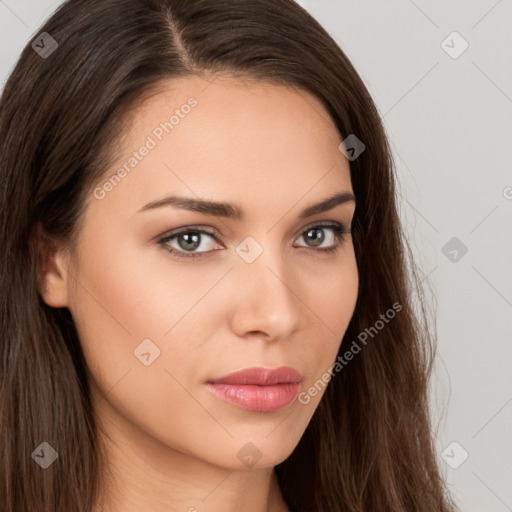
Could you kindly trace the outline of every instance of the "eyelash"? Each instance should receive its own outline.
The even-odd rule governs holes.
[[[187,227],[178,231],[172,232],[158,239],[157,243],[163,246],[165,250],[172,254],[176,258],[188,260],[195,260],[200,259],[212,251],[208,251],[197,253],[189,253],[172,248],[164,244],[181,235],[192,232],[211,236],[216,239],[215,233],[194,227]],[[308,231],[314,229],[333,229],[337,243],[333,247],[314,249],[316,248],[300,246],[309,252],[329,254],[333,254],[337,252],[342,243],[345,239],[345,235],[351,234],[351,231],[338,223],[319,223],[307,227],[300,233],[300,237]]]

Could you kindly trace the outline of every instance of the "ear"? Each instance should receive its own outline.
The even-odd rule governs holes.
[[[68,266],[68,260],[66,251],[53,239],[46,234],[39,222],[35,230],[35,239],[38,255],[38,286],[40,295],[46,304],[56,308],[67,307],[69,303],[69,292],[68,285],[69,278],[67,270]]]

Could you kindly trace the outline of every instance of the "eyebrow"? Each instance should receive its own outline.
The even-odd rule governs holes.
[[[245,212],[237,205],[224,202],[218,202],[172,195],[162,199],[148,203],[138,211],[141,212],[158,208],[170,206],[214,216],[223,217],[236,220],[243,220],[245,217]],[[327,198],[318,203],[308,206],[299,214],[299,218],[303,219],[319,213],[325,212],[332,209],[338,205],[350,202],[355,202],[355,197],[350,191],[343,191]]]

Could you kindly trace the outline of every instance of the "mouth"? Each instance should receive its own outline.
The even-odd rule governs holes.
[[[259,367],[247,368],[207,382],[207,388],[218,397],[231,403],[243,409],[259,412],[271,412],[282,408],[291,403],[296,397],[301,387],[302,375],[296,370],[290,367],[283,366],[275,369],[270,369]]]

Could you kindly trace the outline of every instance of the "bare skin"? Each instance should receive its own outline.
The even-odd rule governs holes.
[[[287,510],[273,469],[294,451],[325,391],[325,385],[304,404],[297,399],[274,412],[258,412],[243,409],[212,394],[205,381],[250,366],[292,366],[302,374],[301,392],[306,393],[332,365],[356,304],[358,273],[351,234],[338,241],[332,227],[318,228],[316,235],[325,237],[318,247],[307,234],[311,227],[327,223],[350,227],[356,203],[348,201],[302,219],[299,212],[338,193],[352,191],[348,160],[338,149],[341,138],[322,104],[306,92],[267,83],[248,84],[234,78],[218,77],[211,83],[196,77],[171,81],[169,87],[148,99],[130,118],[122,142],[122,158],[105,173],[103,184],[151,137],[158,143],[117,183],[88,198],[84,223],[75,252],[56,246],[45,264],[43,299],[52,307],[68,307],[76,323],[87,364],[95,414],[107,454],[105,479],[97,509],[107,512],[282,512]],[[245,212],[244,219],[234,219],[168,206],[140,211],[143,206],[172,194],[190,198],[233,203]],[[200,234],[200,245],[191,250],[184,236],[159,244],[158,240],[176,228],[207,229],[215,234]],[[160,141],[153,131],[192,96],[197,102]],[[152,362],[146,366],[134,353],[145,339]],[[197,259],[179,258],[166,250],[167,246],[183,254],[197,254]],[[253,465],[245,464],[240,454],[248,451],[258,460]],[[258,255],[250,264],[243,255]],[[331,254],[322,249],[338,246]]]

